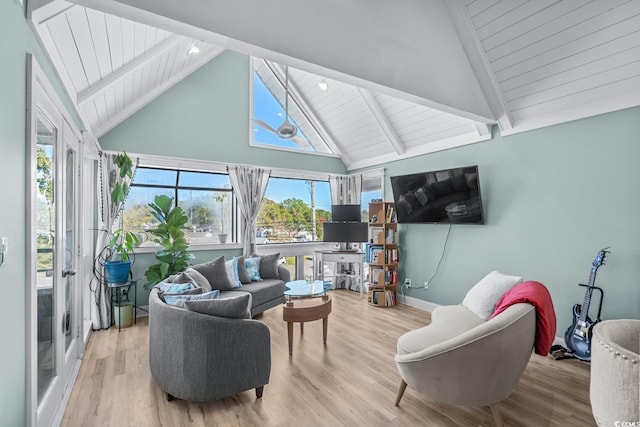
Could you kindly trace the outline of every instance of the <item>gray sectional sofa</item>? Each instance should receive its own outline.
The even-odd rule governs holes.
[[[262,397],[263,387],[269,382],[271,362],[269,328],[262,322],[251,319],[227,318],[209,315],[166,304],[159,296],[159,290],[152,289],[149,300],[149,364],[152,375],[169,400],[176,398],[197,402],[221,399],[255,387],[257,397]]]
[[[290,280],[290,273],[285,267],[277,266],[277,278],[265,279],[258,282],[243,283],[241,287],[228,289],[230,285],[227,280],[216,276],[226,276],[226,271],[220,269],[219,260],[208,263],[194,266],[168,280],[174,283],[193,283],[204,291],[220,290],[220,297],[213,302],[235,301],[231,314],[227,308],[213,312],[204,312],[197,310],[192,301],[186,302],[184,307],[169,305],[163,300],[160,289],[155,288],[151,291],[149,299],[149,362],[152,375],[169,400],[176,398],[197,402],[221,399],[255,387],[257,398],[262,396],[263,388],[269,381],[271,362],[269,329],[264,323],[250,318],[284,302],[285,283]],[[274,264],[272,275],[276,274]],[[240,308],[239,301],[244,305]]]

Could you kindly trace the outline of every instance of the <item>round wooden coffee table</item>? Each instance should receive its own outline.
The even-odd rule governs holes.
[[[293,336],[293,324],[297,322],[300,323],[301,335],[304,331],[304,323],[321,319],[323,320],[323,342],[326,346],[327,338],[328,316],[331,312],[332,306],[330,296],[326,294],[318,297],[312,297],[291,299],[284,303],[283,314],[283,320],[287,322],[288,334],[289,355],[292,356]]]

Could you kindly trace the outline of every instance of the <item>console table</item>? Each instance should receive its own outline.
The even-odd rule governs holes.
[[[317,269],[315,275],[318,280],[325,281],[325,276],[324,272],[325,268],[325,263],[349,263],[357,265],[357,271],[344,272],[336,271],[336,272],[326,276],[327,279],[337,277],[352,277],[357,281],[362,297],[364,290],[364,265],[365,255],[363,252],[349,251],[336,251],[327,250],[323,251],[315,251],[314,258],[314,265]]]

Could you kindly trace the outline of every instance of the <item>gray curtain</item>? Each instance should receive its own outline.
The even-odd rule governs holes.
[[[103,280],[104,272],[101,254],[108,243],[124,203],[112,204],[111,193],[116,182],[117,168],[114,162],[116,155],[101,152],[99,156],[99,176],[97,182],[98,206],[99,217],[98,232],[95,251],[96,255],[94,269],[96,276],[90,289],[94,300],[91,306],[91,316],[92,326],[94,330],[109,328],[111,321],[111,309],[109,288]],[[133,168],[134,175],[139,160],[135,158]]]
[[[332,205],[356,204],[361,204],[362,174],[355,174],[353,175],[330,175],[329,177]],[[356,291],[360,291],[358,281],[354,277],[340,276],[335,276],[334,280],[332,284],[332,289],[339,289],[344,288]],[[334,272],[347,270],[352,271],[359,268],[359,264],[347,263],[336,263]],[[357,272],[362,276],[364,281],[364,271]]]
[[[241,224],[241,239],[243,246],[243,252],[244,256],[249,256],[255,252],[255,241],[256,227],[255,222],[259,211],[260,205],[266,189],[269,175],[264,169],[246,166],[230,166],[228,169],[230,179],[240,211],[243,220]]]

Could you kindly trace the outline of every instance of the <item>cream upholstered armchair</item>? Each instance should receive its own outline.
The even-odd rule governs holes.
[[[514,389],[528,363],[535,345],[536,352],[547,353],[556,329],[555,316],[548,291],[540,282],[521,282],[522,278],[491,272],[468,292],[462,305],[441,306],[433,310],[430,325],[410,331],[399,337],[397,344],[396,364],[402,379],[396,401],[398,407],[407,386],[420,392],[431,400],[465,406],[490,406],[496,425],[501,426],[503,422],[498,403],[508,397]]]
[[[598,323],[593,327],[593,335],[591,343],[591,364],[590,397],[592,412],[597,423],[601,426],[628,425],[637,425],[640,419],[640,320],[609,320]]]

